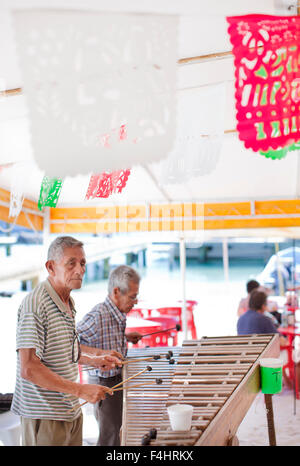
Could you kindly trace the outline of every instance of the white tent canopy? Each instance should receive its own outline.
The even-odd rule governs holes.
[[[234,67],[227,27],[226,17],[246,14],[291,15],[297,14],[296,2],[284,0],[216,0],[212,3],[201,0],[127,0],[113,0],[109,2],[102,0],[0,0],[0,90],[22,89],[23,92],[5,93],[0,102],[0,166],[9,165],[0,171],[0,187],[10,191],[15,174],[15,162],[23,162],[22,190],[26,198],[37,201],[44,173],[37,164],[32,145],[32,127],[29,117],[26,89],[16,51],[16,36],[12,19],[12,10],[43,9],[90,11],[115,13],[175,15],[178,19],[177,62],[176,96],[178,103],[182,96],[189,96],[191,100],[199,98],[199,94],[206,96],[220,85],[226,99],[216,99],[205,105],[201,116],[203,120],[223,117],[222,140],[219,152],[214,154],[216,160],[203,160],[203,174],[184,176],[175,183],[166,182],[162,176],[161,162],[143,163],[143,153],[140,163],[132,167],[132,172],[122,194],[115,194],[106,199],[84,201],[91,174],[65,178],[57,207],[72,206],[124,205],[145,203],[226,202],[277,199],[281,200],[298,199],[300,192],[300,172],[298,151],[291,152],[282,160],[272,160],[244,148],[235,130],[236,126],[234,92]],[[195,107],[195,115],[188,110],[176,117],[182,126],[187,119],[192,123],[200,117],[201,104]],[[181,247],[182,272],[185,264],[184,248]],[[207,128],[204,127],[200,136],[207,137]],[[182,295],[185,303],[184,285]],[[62,151],[58,156],[65,157]],[[187,323],[184,318],[184,331]],[[69,76],[70,84],[73,76]],[[242,233],[236,229],[236,234]]]
[[[121,1],[112,1],[108,4],[104,1],[52,1],[48,0],[16,1],[2,0],[0,4],[0,84],[3,90],[23,88],[23,80],[16,53],[14,35],[11,18],[12,9],[42,8],[69,9],[151,14],[152,13],[178,15],[179,22],[178,37],[178,61],[177,92],[178,96],[203,90],[208,92],[213,86],[223,84],[225,91],[226,102],[224,110],[224,138],[215,168],[209,173],[173,184],[162,182],[160,163],[142,164],[133,167],[126,187],[121,194],[114,194],[108,199],[84,200],[89,181],[89,175],[65,178],[58,206],[71,205],[126,204],[144,202],[205,202],[262,199],[294,199],[300,196],[298,151],[291,152],[283,160],[272,160],[250,150],[246,150],[235,132],[234,73],[232,54],[218,57],[209,56],[205,60],[203,56],[231,51],[227,29],[226,16],[256,13],[264,14],[287,15],[296,14],[296,7],[291,6],[292,2],[271,0],[258,1],[221,0],[213,2],[196,1],[157,1],[145,2],[130,0],[125,4]],[[13,96],[9,95],[1,99],[0,112],[0,165],[21,161],[26,161],[29,171],[25,170],[24,193],[26,197],[37,200],[44,173],[37,166],[31,145],[30,128],[26,98],[26,88],[24,91]],[[13,173],[13,166],[2,170],[0,174],[0,187],[10,190]],[[184,58],[203,57],[185,62]]]

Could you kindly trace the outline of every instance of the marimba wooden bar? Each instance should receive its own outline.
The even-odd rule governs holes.
[[[134,446],[141,445],[142,439],[152,429],[156,429],[158,436],[150,441],[150,446],[218,446],[231,445],[237,430],[260,389],[260,373],[258,360],[263,357],[278,357],[280,350],[278,335],[248,335],[244,336],[204,337],[202,339],[185,341],[181,347],[142,348],[129,350],[128,356],[149,356],[161,353],[161,359],[151,362],[152,372],[146,372],[132,380],[124,392],[123,422],[121,440],[122,446]],[[168,406],[179,403],[193,405],[194,409],[191,430],[187,432],[172,431],[167,411]],[[147,363],[137,361],[124,365],[124,379],[144,369]],[[169,350],[173,351],[175,364],[171,364],[165,356]],[[162,385],[148,384],[158,377],[163,379]],[[129,386],[143,382],[143,386],[133,388]]]

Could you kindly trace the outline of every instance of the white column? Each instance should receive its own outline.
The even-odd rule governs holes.
[[[225,281],[228,281],[229,279],[229,262],[228,249],[228,245],[227,238],[224,238],[223,241],[223,259],[224,277]]]
[[[44,209],[44,213],[43,232],[43,243],[44,249],[46,252],[47,253],[50,242],[51,241],[50,236],[50,209],[49,207],[45,207]]]
[[[285,296],[285,292],[283,279],[280,264],[280,259],[277,253],[279,252],[279,244],[275,242],[276,260],[277,273],[279,289],[280,296]]]
[[[181,274],[182,296],[182,327],[184,338],[185,339],[189,338],[188,337],[187,332],[187,322],[186,301],[186,281],[185,277],[186,269],[186,256],[185,241],[184,237],[180,237],[180,264]]]

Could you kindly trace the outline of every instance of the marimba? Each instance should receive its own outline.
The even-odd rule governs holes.
[[[148,444],[152,446],[217,446],[232,445],[236,440],[235,433],[260,389],[260,372],[258,359],[269,357],[278,357],[280,350],[278,335],[271,335],[256,335],[213,337],[204,337],[199,340],[184,341],[181,347],[142,348],[129,350],[128,357],[139,357],[160,354],[161,358],[153,362],[135,361],[124,366],[124,379],[136,374],[145,368],[146,364],[151,364],[152,370],[130,380],[124,392],[123,423],[121,435],[121,446],[141,446],[143,437],[148,435],[151,429],[158,433]],[[187,432],[171,430],[167,410],[168,406],[176,403],[193,405],[194,409],[191,430]],[[166,358],[168,351],[172,351],[175,364],[170,364],[170,359]],[[157,378],[161,378],[163,382],[160,386],[152,382]]]

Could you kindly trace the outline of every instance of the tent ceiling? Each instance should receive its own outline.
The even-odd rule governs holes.
[[[107,2],[98,0],[79,1],[73,0],[30,0],[17,1],[2,0],[0,6],[0,85],[2,89],[22,88],[22,79],[16,55],[11,19],[11,9],[16,8],[55,8],[88,9],[102,11],[179,14],[178,65],[178,93],[195,88],[208,87],[221,82],[226,84],[225,136],[218,163],[213,173],[193,178],[188,181],[172,185],[159,183],[159,167],[157,163],[144,167],[142,164],[133,168],[125,190],[120,194],[113,195],[109,199],[84,201],[89,181],[89,176],[81,176],[65,179],[58,206],[73,205],[83,205],[87,206],[102,205],[172,202],[218,202],[266,199],[293,199],[299,197],[299,179],[298,151],[292,152],[285,159],[274,161],[245,149],[235,133],[230,131],[235,129],[234,80],[233,59],[231,55],[220,58],[196,59],[184,65],[182,59],[231,51],[225,16],[254,13],[285,15],[296,14],[296,8],[288,8],[294,2],[283,0],[217,0],[213,2],[172,0],[128,1],[125,6],[123,0]],[[24,193],[28,199],[38,200],[43,173],[35,164],[30,141],[29,121],[27,116],[26,95],[25,91],[15,96],[0,99],[0,164],[15,162],[21,160],[31,161],[30,178],[25,180]],[[9,167],[0,171],[0,187],[10,190],[13,168]]]

